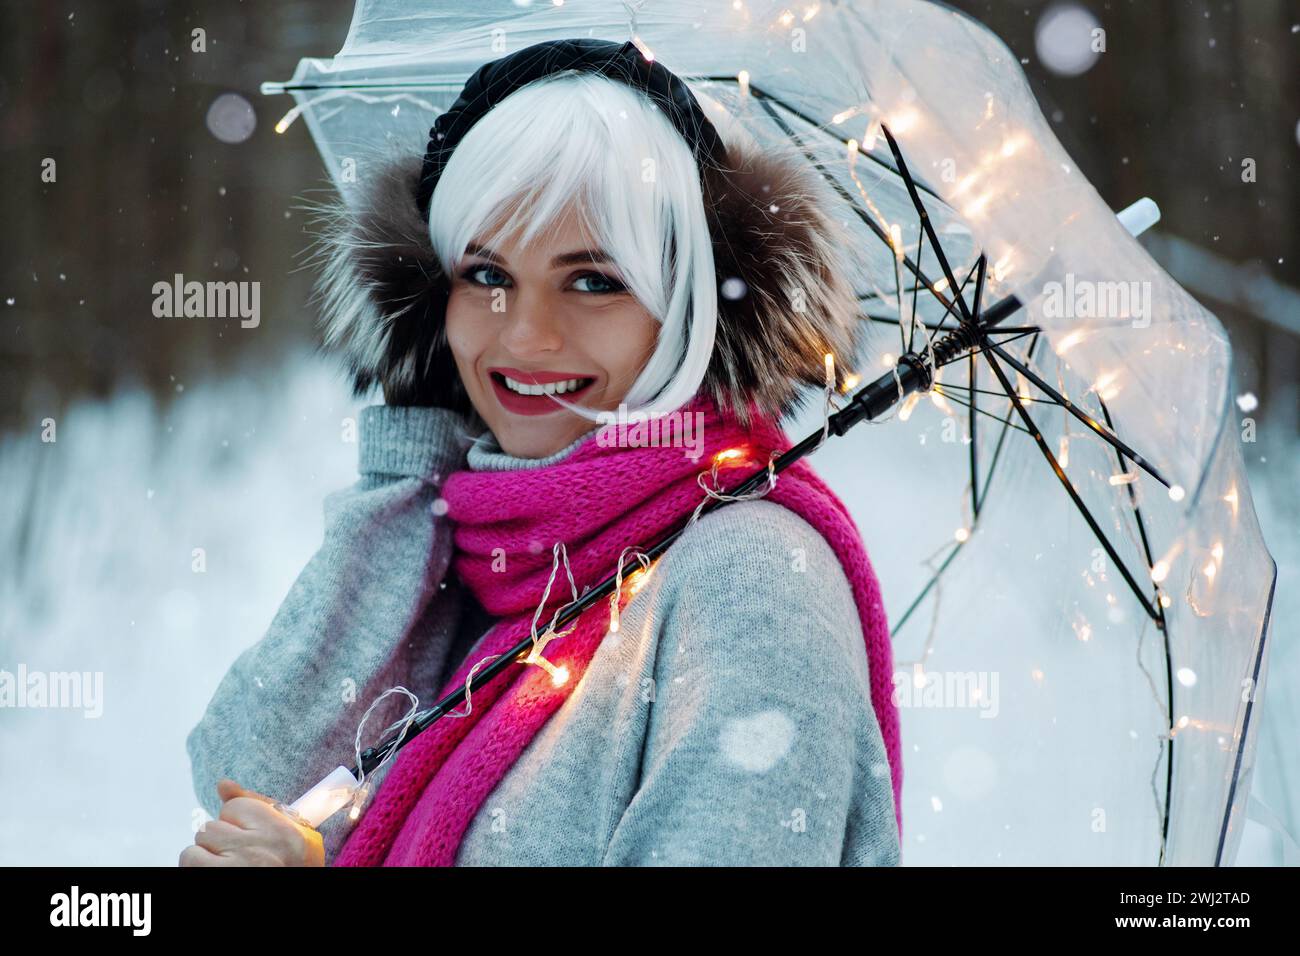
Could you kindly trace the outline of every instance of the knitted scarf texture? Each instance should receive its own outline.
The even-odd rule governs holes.
[[[459,471],[446,478],[442,491],[454,529],[455,554],[451,568],[490,614],[500,618],[451,678],[440,697],[464,685],[471,668],[486,656],[503,654],[532,633],[533,618],[552,572],[554,544],[563,541],[579,594],[613,572],[625,547],[647,548],[692,512],[705,497],[697,478],[711,468],[719,451],[739,449],[718,463],[716,489],[727,491],[791,444],[777,423],[751,407],[751,427],[744,429],[701,392],[681,412],[701,416],[704,454],[694,461],[680,446],[604,447],[598,428],[568,456],[548,466],[516,471]],[[468,716],[440,718],[400,751],[377,792],[332,864],[338,866],[452,866],[462,838],[481,807],[537,733],[577,685],[611,625],[608,599],[598,601],[545,647],[542,656],[568,675],[559,685],[543,667],[518,665],[473,693]],[[892,697],[893,651],[879,586],[860,535],[846,507],[802,459],[781,473],[763,498],[791,509],[823,535],[838,557],[850,583],[860,618],[871,681],[871,697],[889,761],[900,837],[902,771],[899,714]],[[557,609],[573,598],[562,563],[536,628],[541,635]],[[625,557],[624,581],[639,565]]]

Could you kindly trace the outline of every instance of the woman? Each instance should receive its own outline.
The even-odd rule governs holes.
[[[763,151],[733,127],[725,140],[681,81],[628,44],[574,39],[537,45],[482,67],[435,126],[423,162],[397,161],[378,175],[356,210],[337,213],[324,280],[327,340],[346,354],[359,393],[381,382],[387,403],[361,412],[358,484],[326,498],[326,537],[261,641],[237,659],[187,743],[199,797],[214,816],[180,857],[183,865],[669,864],[894,865],[899,859],[901,765],[888,638],[878,588],[852,519],[803,462],[781,473],[763,495],[698,516],[647,573],[633,575],[635,552],[696,511],[706,492],[731,487],[789,445],[776,422],[798,404],[800,387],[823,384],[825,352],[838,355],[840,375],[857,350],[855,300],[843,277],[817,177],[796,160]],[[463,715],[441,718],[371,777],[368,805],[355,824],[340,813],[312,831],[273,810],[271,798],[292,799],[352,754],[359,716],[385,689],[404,684],[428,700],[464,684],[476,666],[533,635],[530,661],[475,692]],[[702,447],[615,440],[595,422],[622,406],[657,421],[697,422]],[[544,625],[558,607],[620,563],[631,579],[610,608],[600,603],[551,641]],[[391,697],[368,723],[367,740],[403,710]]]

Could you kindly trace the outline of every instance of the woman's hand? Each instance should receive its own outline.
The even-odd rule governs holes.
[[[324,866],[323,840],[319,832],[295,822],[272,807],[274,801],[262,794],[243,788],[233,780],[222,778],[216,786],[223,804],[218,819],[207,821],[195,835],[195,843],[180,853],[179,866]]]

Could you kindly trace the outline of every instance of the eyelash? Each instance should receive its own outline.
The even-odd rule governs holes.
[[[626,292],[627,288],[619,280],[599,272],[593,271],[581,273],[575,281],[585,279],[597,279],[612,286],[600,291],[589,291],[584,294],[597,295],[612,295]],[[506,286],[478,281],[474,276],[481,272],[491,272],[501,276],[505,276],[498,268],[490,264],[477,264],[469,267],[461,273],[461,278],[474,284],[487,288],[502,288]]]

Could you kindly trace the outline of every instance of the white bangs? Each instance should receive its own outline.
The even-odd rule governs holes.
[[[487,113],[465,134],[445,167],[430,203],[429,228],[434,251],[448,275],[473,240],[482,236],[490,246],[522,227],[521,242],[530,243],[574,208],[586,228],[610,256],[632,294],[661,324],[657,348],[624,399],[631,411],[657,416],[677,409],[696,393],[707,369],[716,332],[717,304],[711,240],[705,217],[697,164],[681,135],[644,95],[619,82],[592,74],[568,72],[534,82],[512,94]],[[573,412],[595,421],[601,414],[557,399]]]

